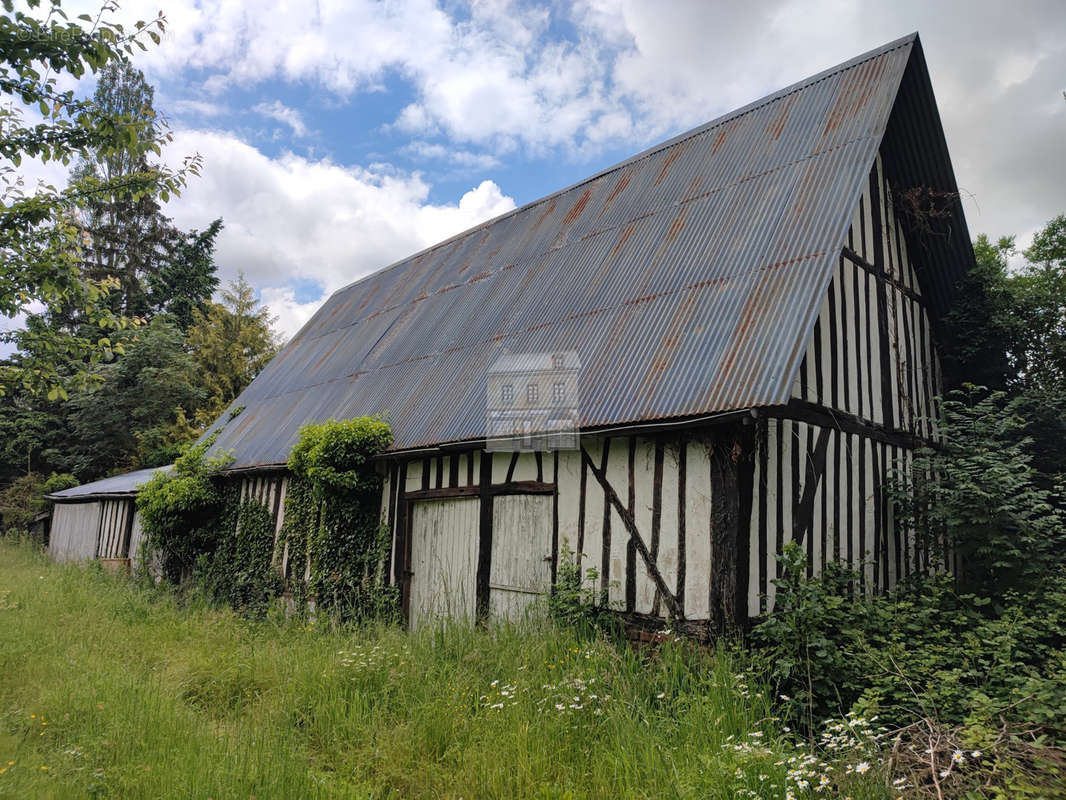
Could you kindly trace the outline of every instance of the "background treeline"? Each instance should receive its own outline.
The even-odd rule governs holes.
[[[141,124],[141,137],[128,146],[85,151],[72,164],[70,185],[79,187],[78,199],[64,212],[78,239],[76,268],[84,282],[107,287],[101,301],[112,317],[129,321],[116,329],[73,297],[30,310],[24,327],[9,336],[17,351],[0,365],[24,380],[9,381],[0,399],[0,512],[6,525],[21,523],[39,507],[42,488],[51,490],[135,469],[168,464],[221,413],[277,351],[279,344],[271,316],[242,275],[221,288],[213,250],[224,221],[218,218],[202,230],[179,230],[163,211],[164,193],[127,191],[132,178],[155,169],[153,144],[167,135],[153,104],[153,90],[141,72],[125,61],[112,61],[100,71],[93,101],[102,113]],[[67,339],[95,343],[105,351],[99,360],[55,345]],[[44,390],[33,380],[44,362],[56,377]]]

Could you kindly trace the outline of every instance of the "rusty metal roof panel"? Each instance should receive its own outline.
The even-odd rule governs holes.
[[[48,498],[60,502],[76,502],[94,499],[129,497],[135,496],[139,487],[150,480],[158,472],[169,472],[174,465],[168,465],[161,467],[143,469],[103,479],[60,491],[47,495]]]
[[[336,292],[233,405],[247,407],[239,417],[222,425],[216,447],[233,451],[235,469],[283,464],[302,423],[367,414],[385,415],[393,426],[396,450],[478,440],[486,435],[486,379],[500,355],[575,351],[580,361],[581,425],[599,427],[705,415],[784,402],[836,264],[852,213],[890,122],[900,131],[897,150],[911,152],[916,135],[938,121],[916,34],[886,45],[639,154],[591,178],[443,242]],[[917,104],[907,120],[895,123],[900,82],[913,70]],[[931,171],[953,182],[949,166],[912,156],[908,175]]]

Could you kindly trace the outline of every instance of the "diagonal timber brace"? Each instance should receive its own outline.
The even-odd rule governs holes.
[[[669,589],[638,530],[632,513],[620,499],[608,480],[604,471],[599,469],[582,446],[581,450],[583,462],[592,473],[603,490],[607,499],[621,518],[630,538],[644,562],[649,574],[667,605],[673,618],[677,620],[684,620],[684,615],[677,598]]]

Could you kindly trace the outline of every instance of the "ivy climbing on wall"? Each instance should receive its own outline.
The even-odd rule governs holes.
[[[198,570],[205,588],[216,601],[227,603],[238,611],[255,616],[264,614],[273,600],[281,593],[282,581],[274,565],[274,540],[275,524],[270,511],[258,501],[249,499],[239,503],[238,485],[235,481],[224,490],[230,495],[225,506],[224,520],[219,527],[229,534],[219,538],[217,547],[212,553],[202,556],[202,568]]]
[[[282,592],[288,590],[300,610],[312,599],[319,608],[346,618],[386,617],[396,612],[395,592],[385,585],[391,532],[379,520],[382,480],[372,459],[392,444],[391,427],[380,419],[365,417],[304,426],[289,459],[290,479],[286,495],[284,524],[276,547],[288,549],[289,576],[285,581],[279,573],[280,553],[275,547],[275,525],[270,510],[254,499],[240,500],[239,481],[221,476],[229,457],[206,455],[214,441],[213,436],[186,451],[168,474],[157,474],[139,490],[137,502],[148,546],[167,579],[176,584],[195,582],[214,600],[251,615],[263,615]]]
[[[287,463],[291,473],[285,506],[285,518],[281,540],[288,545],[290,571],[288,589],[297,600],[313,599],[319,608],[327,609],[347,618],[385,617],[396,611],[396,594],[385,582],[391,533],[379,520],[382,479],[372,459],[392,444],[392,433],[387,421],[363,416],[355,419],[303,426]]]

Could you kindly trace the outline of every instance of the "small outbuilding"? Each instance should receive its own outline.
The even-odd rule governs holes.
[[[111,564],[136,566],[141,553],[142,532],[135,503],[137,488],[148,481],[156,472],[170,470],[169,466],[137,471],[93,482],[47,495],[53,504],[48,551],[57,561],[86,561],[98,559]]]

